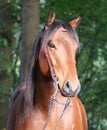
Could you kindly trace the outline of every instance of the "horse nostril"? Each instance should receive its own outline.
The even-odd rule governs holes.
[[[64,85],[63,90],[64,88],[64,92],[65,90],[68,94],[71,89],[71,86],[69,81],[67,81]]]
[[[66,83],[66,87],[69,89],[70,89],[70,85],[68,80]]]

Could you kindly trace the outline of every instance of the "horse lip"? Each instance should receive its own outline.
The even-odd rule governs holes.
[[[67,97],[73,97],[77,95],[78,95],[79,91],[80,93],[81,86],[79,84],[77,88],[75,91],[70,90],[70,92],[66,92],[63,88],[61,89],[60,87],[60,91],[62,95],[62,96]]]
[[[74,96],[72,92],[72,94],[70,93],[65,92],[62,88],[61,92],[62,96],[67,97],[73,97]]]
[[[63,89],[62,88],[61,94],[66,97],[74,97],[75,95],[76,94],[72,91],[68,92],[70,93],[67,92]]]

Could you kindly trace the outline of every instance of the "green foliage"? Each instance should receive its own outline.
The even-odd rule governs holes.
[[[4,127],[6,126],[6,118],[7,114],[8,106],[9,99],[11,94],[15,88],[19,83],[19,66],[20,62],[19,53],[19,49],[20,41],[19,43],[20,34],[21,28],[20,30],[21,18],[21,9],[20,5],[22,1],[20,0],[1,0],[0,3],[0,112],[1,110],[0,119],[0,130],[5,128]]]
[[[83,18],[83,21],[81,25],[77,31],[80,39],[80,52],[77,56],[77,63],[78,73],[82,88],[79,96],[83,102],[85,106],[87,112],[89,125],[89,130],[106,130],[107,128],[107,92],[107,88],[106,86],[107,82],[106,78],[107,78],[107,42],[106,38],[107,32],[107,23],[106,25],[107,19],[107,15],[106,11],[107,5],[107,1],[105,0],[92,0],[94,1],[86,0],[73,0],[75,1],[67,0],[50,0],[41,0],[40,5],[40,20],[41,20],[40,24],[42,27],[45,23],[49,9],[53,7],[56,13],[56,17],[59,19],[70,21],[74,18],[79,16],[80,14]],[[8,77],[6,78],[12,77],[11,81],[11,87],[10,85],[8,90],[6,84],[2,85],[0,83],[0,95],[6,95],[10,95],[19,82],[19,74],[20,58],[19,53],[20,43],[19,38],[20,40],[20,36],[21,28],[20,30],[21,20],[21,6],[22,0],[1,0],[6,4],[0,10],[0,15],[2,14],[3,15],[8,8],[10,12],[8,16],[11,22],[11,25],[8,20],[4,19],[0,19],[0,30],[4,30],[2,31],[3,33],[1,38],[0,36],[0,63],[3,63],[5,61],[9,61],[10,58],[11,60],[11,64],[5,63],[8,65],[4,65],[0,66],[0,76],[6,74],[4,75]],[[6,55],[5,49],[10,47],[11,45],[11,55]],[[1,104],[2,103],[6,103],[5,102],[4,96],[0,99]],[[6,32],[6,36],[4,36],[5,28],[7,27],[8,28]]]
[[[19,42],[20,34],[21,28],[20,30],[21,18],[21,9],[20,5],[22,1],[20,0],[2,0],[1,8],[0,13],[0,30],[1,28],[0,35],[1,33],[0,42],[0,61],[2,64],[0,66],[0,76],[2,81],[4,81],[4,76],[3,76],[5,73],[5,77],[8,79],[10,79],[9,83],[5,82],[0,84],[0,94],[3,95],[1,94],[5,95],[4,92],[8,91],[7,87],[7,83],[9,88],[8,96],[12,93],[14,89],[17,85],[19,80],[19,67],[20,63],[19,52]],[[3,99],[0,98],[0,102],[2,102]],[[11,79],[8,77],[12,77]],[[3,85],[1,88],[1,84]],[[5,103],[5,98],[4,101]]]
[[[3,38],[0,38],[0,47],[4,47],[2,46],[7,47],[8,46],[8,42],[7,39]]]

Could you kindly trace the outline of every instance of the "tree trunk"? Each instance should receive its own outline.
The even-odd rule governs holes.
[[[21,77],[20,81],[23,82],[25,80],[26,72],[27,63],[30,55],[32,46],[36,37],[38,33],[39,19],[39,0],[23,0],[22,7],[22,37],[21,52],[21,61],[20,76]]]

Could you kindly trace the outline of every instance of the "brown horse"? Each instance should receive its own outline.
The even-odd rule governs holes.
[[[78,37],[75,30],[79,25],[81,18],[79,17],[75,19],[68,23],[60,20],[55,20],[55,13],[51,10],[48,17],[47,22],[44,28],[40,33],[37,38],[33,47],[32,53],[29,61],[28,68],[28,73],[26,78],[26,82],[19,86],[15,91],[11,98],[9,114],[7,124],[7,130],[88,130],[87,123],[87,119],[86,115],[85,110],[81,102],[77,96],[80,90],[80,85],[77,74],[76,67],[76,62],[75,58],[76,52],[79,46],[79,42]]]

